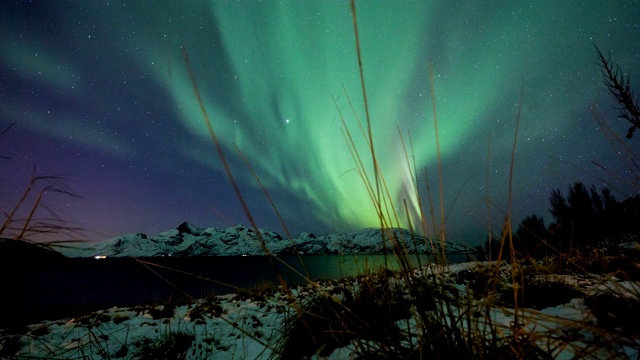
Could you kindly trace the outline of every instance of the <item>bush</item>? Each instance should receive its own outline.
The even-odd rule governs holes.
[[[309,357],[317,353],[321,357],[328,356],[336,349],[344,347],[354,342],[368,343],[367,348],[372,346],[378,350],[389,350],[402,348],[402,342],[405,338],[395,323],[401,319],[408,319],[410,315],[408,301],[384,273],[368,279],[364,278],[358,284],[357,289],[349,288],[339,289],[331,294],[322,293],[312,297],[302,307],[301,312],[287,324],[285,333],[287,338],[281,342],[282,346],[279,352],[282,359],[297,359]]]

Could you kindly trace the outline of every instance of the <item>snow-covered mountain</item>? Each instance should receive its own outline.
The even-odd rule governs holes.
[[[225,229],[209,228],[199,228],[185,222],[175,228],[152,237],[140,233],[121,236],[88,245],[59,250],[68,257],[92,257],[97,256],[138,257],[173,256],[177,257],[200,256],[220,256],[265,255],[255,230],[239,225]],[[292,255],[298,253],[306,255],[333,254],[366,254],[381,253],[393,246],[403,246],[410,252],[428,253],[432,251],[429,241],[423,237],[415,235],[404,229],[384,229],[386,241],[382,242],[380,229],[367,229],[357,232],[316,236],[310,233],[302,233],[297,239],[287,239],[274,232],[263,230],[259,230],[265,245],[273,255]],[[459,244],[447,243],[446,247],[447,253],[469,253],[470,249]]]

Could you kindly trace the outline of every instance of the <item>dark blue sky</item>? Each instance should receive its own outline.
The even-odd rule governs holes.
[[[235,150],[235,144],[249,160],[293,232],[308,231],[318,233],[355,230],[379,224],[360,173],[372,174],[366,144],[342,87],[346,89],[360,121],[364,115],[349,2],[335,1],[149,2],[57,1],[4,3],[0,9],[0,126],[16,125],[0,139],[0,154],[11,158],[2,162],[0,196],[5,213],[17,201],[35,167],[39,175],[64,175],[79,199],[48,193],[44,202],[57,214],[90,230],[86,237],[96,240],[133,232],[155,234],[187,221],[201,227],[224,227],[247,222],[220,164],[199,108],[181,49],[188,51],[203,100],[238,183],[260,227],[283,233],[274,212]],[[407,144],[410,130],[414,149],[408,151],[419,169],[418,188],[426,198],[423,171],[426,167],[438,212],[438,187],[435,138],[427,64],[432,60],[443,168],[443,187],[449,239],[475,244],[483,239],[487,231],[486,185],[488,172],[493,228],[500,227],[507,206],[508,172],[520,93],[522,108],[513,186],[514,221],[536,212],[549,222],[548,193],[578,180],[601,187],[608,183],[619,200],[638,191],[624,183],[625,169],[594,119],[592,109],[598,111],[622,138],[626,131],[602,85],[594,45],[598,46],[635,79],[640,67],[640,6],[631,2],[591,1],[463,1],[360,1],[357,3],[364,69],[377,157],[401,226],[406,226],[404,199],[413,215],[419,213],[415,188],[398,133],[399,127]],[[358,171],[344,138],[339,108],[367,169]],[[624,142],[638,150],[637,138]],[[489,136],[491,140],[491,159],[487,163]],[[610,169],[606,172],[594,165],[594,161]]]

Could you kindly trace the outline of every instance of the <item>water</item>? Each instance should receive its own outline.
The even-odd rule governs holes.
[[[0,326],[73,316],[95,310],[116,306],[131,306],[147,304],[158,304],[232,292],[238,289],[258,289],[275,285],[278,281],[274,268],[267,257],[261,256],[239,257],[149,258],[136,260],[131,258],[81,259],[50,260],[27,263],[23,261],[7,261],[0,264],[0,287],[6,295],[0,297]],[[385,268],[397,269],[398,265],[392,256],[376,255],[320,255],[301,257],[302,263],[297,256],[282,256],[277,259],[277,268],[288,283],[304,283],[306,275],[312,280],[340,278],[359,275]],[[412,266],[433,262],[433,255],[410,255]],[[466,255],[454,254],[447,257],[449,262],[460,262],[466,260]]]

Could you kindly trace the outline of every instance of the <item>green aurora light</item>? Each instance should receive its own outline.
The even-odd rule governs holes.
[[[24,35],[19,25],[4,28],[1,45],[12,50],[3,54],[1,63],[72,106],[57,110],[58,126],[42,126],[49,105],[28,106],[29,116],[24,116],[25,105],[6,95],[2,101],[2,123],[16,121],[30,131],[126,158],[140,146],[118,136],[105,136],[92,122],[82,121],[75,110],[90,102],[95,114],[113,111],[115,98],[123,110],[144,105],[153,110],[153,104],[168,99],[180,133],[189,135],[174,137],[125,115],[114,114],[108,132],[151,133],[151,141],[169,142],[176,159],[220,171],[181,53],[183,46],[189,53],[194,71],[216,133],[233,163],[241,188],[255,190],[257,185],[242,167],[233,145],[237,145],[257,170],[264,185],[275,194],[287,193],[296,200],[275,199],[288,221],[294,222],[301,212],[326,228],[349,229],[379,226],[379,221],[342,134],[342,125],[331,97],[335,97],[370,175],[372,172],[366,145],[342,90],[343,85],[364,123],[364,114],[349,1],[264,1],[260,2],[186,1],[182,2],[61,5],[53,25],[68,24],[69,30],[58,29],[58,40],[81,53],[71,54],[61,51],[54,42]],[[549,187],[540,171],[540,159],[558,155],[563,136],[573,132],[571,119],[588,113],[587,106],[602,100],[593,43],[615,52],[616,61],[638,64],[638,51],[626,48],[631,38],[639,39],[640,8],[619,2],[544,2],[359,1],[357,5],[364,68],[376,154],[404,227],[403,198],[417,211],[415,194],[397,128],[401,129],[405,141],[410,130],[421,183],[423,166],[429,169],[433,188],[437,188],[435,138],[428,82],[428,61],[433,61],[442,156],[447,167],[444,176],[447,204],[461,213],[472,211],[479,219],[484,189],[488,134],[492,134],[492,162],[501,169],[492,181],[499,192],[504,190],[519,97],[523,94],[523,134],[517,156],[522,177],[515,188]],[[110,93],[101,98],[92,75],[106,68],[114,75],[113,83],[97,85]],[[471,203],[452,204],[456,193],[465,184]],[[163,99],[150,97],[145,86],[151,86]],[[166,163],[168,177],[177,176]]]

